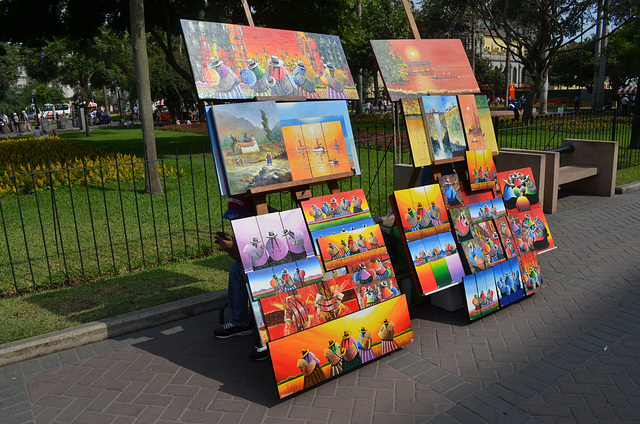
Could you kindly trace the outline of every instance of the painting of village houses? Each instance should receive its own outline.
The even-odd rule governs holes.
[[[460,39],[438,39],[400,40],[371,40],[370,43],[390,99],[396,101],[402,98],[419,97],[426,95],[480,93],[479,88]]]
[[[234,195],[247,192],[250,188],[271,185],[284,182],[292,181],[292,176],[278,116],[275,102],[260,102],[256,103],[228,104],[213,106],[213,113],[220,151],[229,187],[229,194]]]
[[[357,91],[338,36],[329,35],[189,20],[181,20],[182,27],[199,99],[248,99],[265,96],[317,99],[358,99]]]

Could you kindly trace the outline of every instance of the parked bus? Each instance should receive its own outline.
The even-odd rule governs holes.
[[[71,109],[69,104],[65,103],[60,103],[56,104],[46,103],[41,111],[41,118],[50,119],[54,119],[58,116],[63,117],[67,117],[71,115]]]

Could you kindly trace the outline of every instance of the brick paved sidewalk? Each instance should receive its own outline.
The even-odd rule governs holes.
[[[411,307],[415,341],[402,350],[285,401],[278,401],[270,362],[252,363],[248,357],[253,337],[216,340],[211,333],[217,325],[217,313],[209,313],[136,333],[0,368],[0,423],[19,423],[341,423],[503,422],[508,423],[547,422],[638,422],[640,406],[640,191],[605,198],[574,195],[560,200],[558,214],[547,216],[557,249],[540,256],[546,287],[535,295],[483,319],[469,323],[465,311],[448,312],[425,303]]]

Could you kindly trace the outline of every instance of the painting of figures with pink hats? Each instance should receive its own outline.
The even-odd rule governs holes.
[[[199,99],[250,99],[261,96],[278,97],[303,97],[309,99],[358,99],[357,91],[339,37],[330,35],[190,20],[181,20],[182,26]]]

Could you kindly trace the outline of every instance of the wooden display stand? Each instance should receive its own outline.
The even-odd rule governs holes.
[[[341,191],[337,182],[352,177],[354,174],[353,170],[343,173],[326,176],[288,182],[249,189],[248,194],[253,198],[257,214],[259,215],[268,213],[268,207],[266,197],[269,194],[289,190],[291,191],[292,198],[299,207],[300,202],[312,198],[311,186],[327,183],[330,193],[337,193]]]

